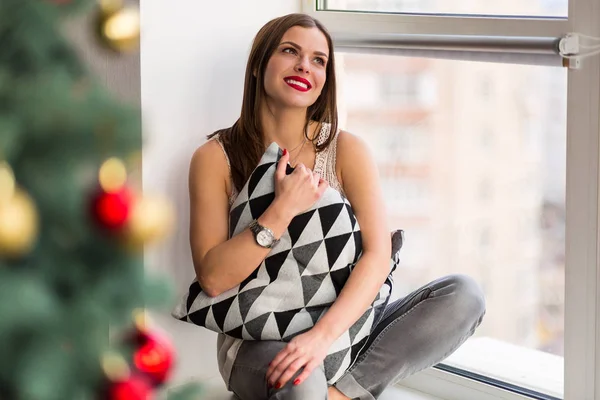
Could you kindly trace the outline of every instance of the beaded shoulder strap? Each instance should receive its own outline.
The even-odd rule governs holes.
[[[334,133],[335,137],[328,147],[324,150],[316,154],[315,167],[314,172],[316,172],[324,179],[328,181],[329,185],[343,194],[345,194],[341,185],[337,178],[336,169],[336,160],[338,132]],[[322,126],[317,139],[317,146],[323,143],[328,139],[331,132],[331,125],[325,122]]]

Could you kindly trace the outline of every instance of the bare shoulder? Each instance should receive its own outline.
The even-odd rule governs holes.
[[[369,148],[366,142],[360,137],[354,134],[344,130],[340,130],[338,134],[337,145],[337,152],[338,156],[347,157],[353,157],[355,152],[360,153],[366,152],[367,153],[369,152]]]
[[[220,144],[214,139],[210,139],[196,149],[193,154],[191,161],[191,165],[193,168],[201,166],[205,164],[211,164],[214,166],[222,163],[226,165],[226,160],[222,149]]]
[[[210,139],[195,150],[192,156],[190,164],[189,177],[190,188],[195,187],[203,183],[216,184],[220,182],[225,184],[226,191],[229,193],[228,176],[229,178],[229,168],[226,157],[220,144],[214,139]]]
[[[369,147],[365,140],[358,136],[344,130],[340,130],[338,134],[336,156],[337,160],[336,165],[337,174],[341,178],[340,182],[346,191],[344,179],[355,174],[358,169],[370,166],[375,163]]]

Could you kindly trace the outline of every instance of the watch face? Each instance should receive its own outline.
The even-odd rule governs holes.
[[[270,245],[272,241],[270,236],[267,232],[263,230],[258,233],[256,239],[257,237],[257,241],[260,245],[265,247]]]

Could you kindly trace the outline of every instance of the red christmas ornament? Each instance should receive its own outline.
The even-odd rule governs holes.
[[[164,384],[167,380],[174,364],[175,352],[170,342],[165,338],[157,334],[153,334],[141,331],[137,333],[136,343],[140,346],[134,355],[133,362],[136,368],[147,376],[156,386]]]
[[[127,380],[112,383],[108,390],[108,400],[153,400],[153,388],[149,381],[144,376],[132,374]]]
[[[124,227],[129,217],[134,197],[130,190],[124,186],[117,190],[109,192],[101,190],[92,198],[92,215],[97,223],[102,227],[111,230],[118,230]]]

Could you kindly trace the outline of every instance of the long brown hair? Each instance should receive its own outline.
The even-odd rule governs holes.
[[[325,35],[329,49],[329,58],[326,68],[326,82],[320,95],[314,104],[308,107],[304,131],[306,136],[310,121],[316,121],[320,127],[323,123],[331,123],[331,133],[337,132],[338,120],[337,111],[335,69],[333,46],[331,37],[324,26],[317,20],[306,14],[295,13],[283,16],[272,20],[262,27],[255,37],[246,67],[243,100],[240,118],[236,121],[232,127],[220,130],[208,136],[210,138],[218,133],[230,160],[232,179],[235,187],[239,192],[258,163],[265,150],[262,132],[262,123],[260,115],[260,106],[266,95],[264,87],[264,73],[268,62],[279,45],[284,34],[292,27],[317,28]],[[335,135],[331,134],[325,142],[317,146],[316,141],[317,136],[312,140],[318,152],[326,149]]]

